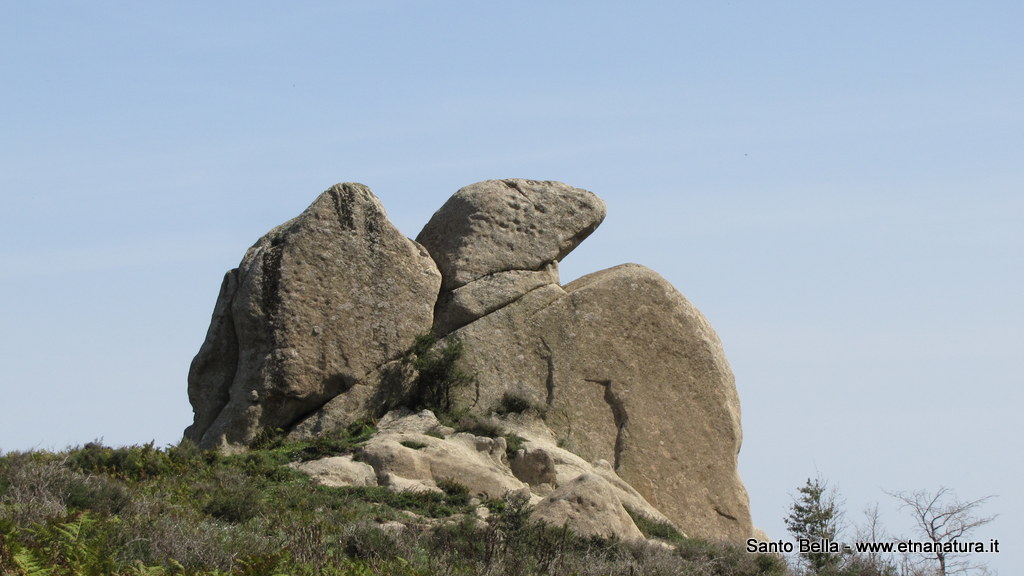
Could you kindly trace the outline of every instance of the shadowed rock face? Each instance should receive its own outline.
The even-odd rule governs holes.
[[[431,219],[414,243],[401,235],[387,220],[379,201],[361,184],[341,184],[328,190],[297,218],[271,231],[247,252],[239,268],[226,274],[206,339],[189,372],[189,394],[196,416],[185,436],[205,447],[245,447],[266,428],[282,428],[298,439],[332,431],[359,418],[382,414],[382,396],[410,389],[416,370],[396,359],[427,331],[463,341],[462,370],[476,374],[477,387],[461,391],[461,403],[480,417],[488,417],[509,394],[543,409],[542,438],[511,426],[507,427],[529,441],[508,472],[483,471],[467,460],[465,466],[447,465],[465,477],[481,477],[500,489],[526,482],[536,498],[552,496],[544,514],[577,514],[571,503],[588,486],[604,486],[598,477],[575,482],[581,474],[596,474],[615,487],[618,501],[628,507],[651,506],[690,536],[741,542],[753,533],[747,495],[736,469],[741,438],[739,403],[731,371],[716,333],[697,309],[659,274],[630,263],[591,274],[562,287],[556,264],[598,226],[605,214],[604,203],[590,192],[555,182],[492,180],[462,188]],[[381,439],[365,456],[397,486],[424,481],[430,453],[451,462],[457,452],[441,445],[416,455]],[[572,463],[562,448],[608,468]],[[621,518],[614,505],[605,512]]]
[[[184,435],[205,448],[248,444],[264,429],[289,428],[299,419],[350,388],[382,364],[406,351],[416,336],[430,329],[440,276],[431,258],[420,246],[404,237],[388,220],[379,200],[363,185],[340,183],[323,193],[300,216],[270,231],[248,250],[238,269],[228,272],[219,295],[209,333],[189,372],[189,391],[196,418]]]

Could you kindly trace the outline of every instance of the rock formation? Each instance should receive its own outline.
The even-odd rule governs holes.
[[[576,533],[589,536],[617,537],[626,541],[643,538],[630,514],[642,516],[656,522],[672,523],[618,476],[606,461],[587,462],[527,428],[510,427],[529,436],[528,448],[521,449],[509,457],[504,437],[492,438],[457,431],[441,424],[429,410],[415,413],[400,410],[387,413],[378,423],[378,432],[358,450],[358,462],[350,456],[331,457],[292,465],[327,486],[386,486],[399,491],[440,491],[439,483],[456,482],[466,487],[472,496],[499,499],[512,491],[528,495],[534,505],[533,518],[560,525],[568,522]]]
[[[683,296],[655,272],[637,265],[625,265],[586,276],[565,286],[536,290],[512,304],[452,333],[465,344],[464,366],[478,376],[478,390],[466,391],[465,403],[475,402],[481,412],[498,407],[506,394],[523,396],[547,411],[546,422],[562,444],[589,460],[606,459],[618,474],[690,535],[741,540],[752,530],[747,496],[735,466],[741,439],[739,404],[732,375],[719,342],[707,321]]]
[[[542,182],[518,179],[484,181],[461,189],[437,211],[415,239],[431,253],[442,274],[442,289],[435,314],[435,332],[445,334],[514,301],[530,291],[542,286],[559,284],[557,263],[591,234],[604,219],[606,212],[604,202],[591,192],[556,182]]]
[[[603,537],[615,537],[625,540],[642,540],[643,535],[615,494],[614,488],[607,481],[597,474],[583,474],[561,486],[538,504],[532,514],[533,518],[550,524],[559,525],[569,524],[578,533]]]
[[[436,489],[438,479],[454,478],[493,498],[506,491],[527,490],[535,501],[535,517],[600,534],[610,526],[618,537],[633,538],[636,530],[625,509],[672,523],[691,536],[739,542],[753,534],[747,496],[735,464],[741,441],[739,403],[732,375],[717,336],[701,313],[659,274],[636,264],[621,265],[560,285],[557,263],[601,224],[605,204],[592,193],[555,182],[496,179],[461,188],[430,220],[413,243],[392,227],[375,197],[361,184],[338,185],[324,193],[301,216],[269,232],[225,278],[206,339],[189,372],[189,393],[196,419],[185,435],[205,447],[245,447],[267,428],[282,428],[298,439],[341,429],[358,418],[384,416],[418,380],[404,354],[417,335],[428,331],[462,344],[461,368],[475,376],[475,385],[457,391],[457,402],[473,416],[525,440],[525,448],[507,456],[505,440],[456,432],[427,416],[392,413],[379,420],[380,433],[359,450],[362,463],[344,459],[304,464],[302,469],[325,482],[358,484],[373,481],[397,489]]]
[[[298,217],[270,231],[248,250],[238,268],[227,272],[207,337],[189,372],[189,395],[196,417],[184,435],[204,448],[250,444],[262,430],[292,427],[296,421],[357,384],[381,365],[405,352],[418,334],[430,329],[440,278],[436,266],[422,247],[403,236],[388,220],[379,200],[361,184],[339,184],[324,192]]]

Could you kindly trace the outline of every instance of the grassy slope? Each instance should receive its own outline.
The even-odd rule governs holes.
[[[785,574],[784,564],[777,557],[748,554],[734,547],[675,538],[675,550],[660,545],[624,543],[575,537],[570,530],[541,526],[528,522],[525,502],[514,497],[482,503],[492,511],[487,520],[479,519],[465,489],[449,484],[444,495],[399,493],[376,487],[326,488],[287,467],[288,462],[353,451],[374,431],[371,425],[357,424],[342,434],[313,443],[286,444],[269,437],[262,448],[231,457],[200,451],[188,443],[160,450],[151,445],[111,448],[94,443],[59,453],[13,453],[0,456],[0,574],[236,574],[240,575],[491,574],[715,574],[722,575]]]

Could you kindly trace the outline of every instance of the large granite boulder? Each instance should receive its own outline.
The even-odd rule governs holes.
[[[499,408],[503,397],[511,394],[545,407],[547,422],[561,444],[588,461],[603,459],[611,463],[616,473],[690,536],[738,541],[748,537],[752,529],[747,495],[737,471],[737,455],[741,441],[739,404],[732,374],[719,340],[706,320],[687,299],[655,272],[638,265],[623,265],[587,276],[565,286],[535,290],[513,303],[450,334],[464,343],[464,368],[478,376],[478,388],[464,392],[463,402],[483,414]]]
[[[417,237],[417,242],[425,246],[437,263],[443,279],[436,315],[435,332],[445,334],[517,299],[527,292],[546,284],[558,284],[557,263],[597,228],[606,215],[605,203],[593,193],[558,182],[517,179],[483,181],[460,189],[436,212]]]
[[[249,445],[263,430],[290,427],[300,418],[347,391],[386,362],[400,356],[419,334],[429,331],[441,276],[426,250],[400,233],[388,220],[379,200],[362,184],[339,184],[324,192],[298,217],[270,231],[247,251],[239,267],[226,275],[207,337],[189,372],[189,395],[196,417],[184,435],[205,448]]]

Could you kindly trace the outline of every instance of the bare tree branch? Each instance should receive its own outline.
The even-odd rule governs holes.
[[[979,515],[979,508],[995,496],[991,495],[968,501],[960,501],[952,490],[941,486],[935,493],[920,490],[911,492],[885,492],[902,503],[900,507],[909,510],[916,524],[918,535],[926,541],[935,544],[934,552],[921,555],[938,563],[939,576],[947,576],[953,574],[962,574],[981,567],[957,553],[944,551],[943,545],[968,535],[976,529],[993,521],[998,515],[985,516]]]

